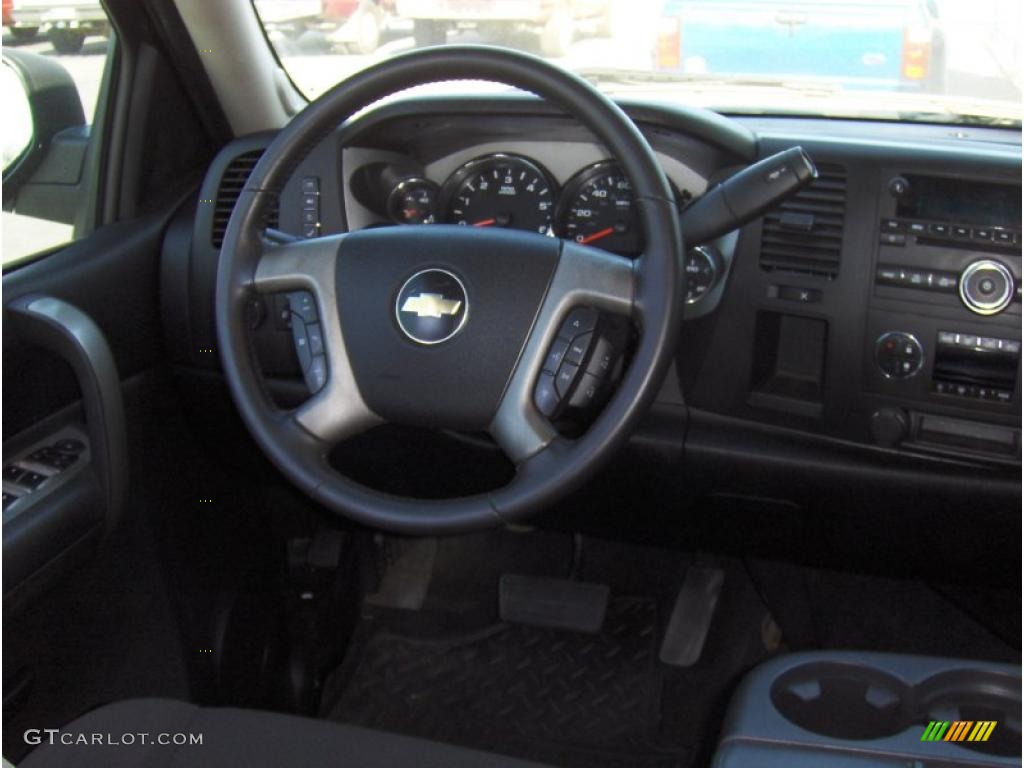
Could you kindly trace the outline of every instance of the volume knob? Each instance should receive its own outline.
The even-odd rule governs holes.
[[[972,311],[981,315],[994,315],[1004,310],[1011,303],[1014,290],[1014,280],[1011,271],[998,261],[983,259],[972,263],[965,269],[960,278],[959,293],[962,301]]]

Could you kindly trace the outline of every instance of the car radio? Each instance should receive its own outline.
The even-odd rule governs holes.
[[[877,444],[929,452],[936,451],[999,461],[1020,460],[1021,262],[1021,185],[1010,182],[982,181],[889,169],[882,175],[876,253],[865,338],[865,384],[869,431]]]
[[[879,255],[875,276],[876,291],[883,296],[898,296],[904,300],[943,305],[961,305],[977,315],[992,316],[1008,310],[1019,314],[1021,293],[1021,186],[912,174],[892,176],[887,183],[889,200],[883,202],[879,231]]]

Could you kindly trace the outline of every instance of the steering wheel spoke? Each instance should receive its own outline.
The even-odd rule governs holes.
[[[306,381],[314,391],[313,396],[294,411],[291,416],[301,427],[327,445],[333,445],[380,422],[363,400],[354,377],[338,315],[336,294],[338,253],[345,235],[326,237],[266,246],[256,266],[253,281],[255,290],[266,293],[291,292],[292,325],[301,328],[296,334],[307,346],[305,353],[299,355]],[[318,333],[320,341],[314,348],[313,335]]]
[[[548,354],[570,312],[576,308],[591,308],[603,312],[629,316],[633,315],[636,280],[633,262],[629,259],[571,242],[565,242],[558,264],[522,354],[490,427],[491,435],[510,459],[518,465],[533,456],[553,441],[557,432],[538,406],[537,383],[545,367]]]

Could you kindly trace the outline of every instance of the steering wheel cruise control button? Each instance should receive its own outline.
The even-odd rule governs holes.
[[[308,339],[310,354],[316,356],[324,354],[324,348],[323,339],[320,326],[315,323],[306,327],[306,334]]]
[[[292,328],[293,341],[300,365],[300,369],[304,372],[309,369],[312,357],[309,344],[306,327],[297,314],[293,319]]]
[[[314,323],[318,321],[318,317],[316,305],[314,298],[311,293],[304,291],[289,293],[289,300],[291,311],[295,314],[302,318],[305,323]]]

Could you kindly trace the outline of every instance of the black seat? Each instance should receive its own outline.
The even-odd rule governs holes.
[[[361,768],[392,768],[411,766],[422,768],[524,768],[538,764],[468,749],[319,720],[267,712],[225,708],[203,708],[183,702],[159,699],[140,699],[121,702],[96,709],[70,723],[51,739],[43,733],[44,742],[19,765],[23,768],[102,766],[109,768],[148,768],[264,766],[297,768],[318,766],[351,766]],[[201,737],[201,744],[159,744],[158,740],[173,742],[176,734]]]

